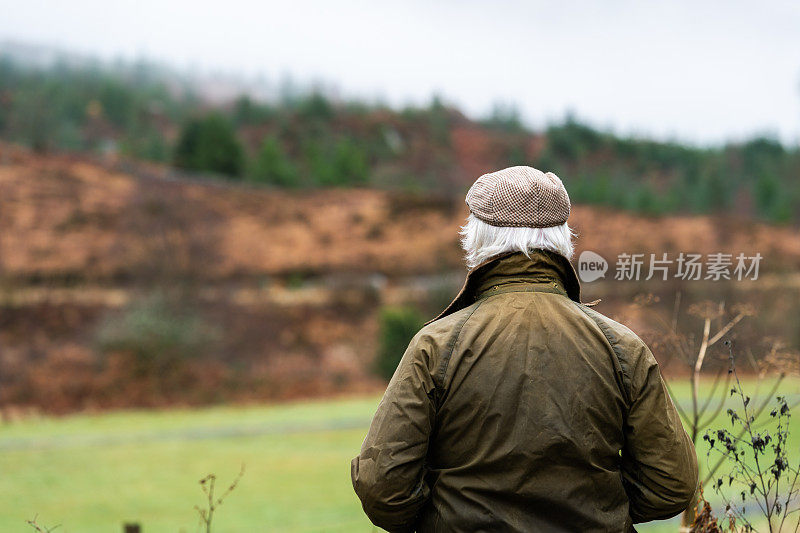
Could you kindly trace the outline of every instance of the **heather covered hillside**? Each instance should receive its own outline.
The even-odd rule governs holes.
[[[461,198],[407,192],[341,188],[304,191],[269,189],[187,177],[176,178],[168,169],[138,165],[109,165],[74,156],[43,156],[8,145],[0,145],[0,235],[0,266],[5,277],[31,283],[68,280],[84,283],[132,283],[163,279],[219,281],[318,276],[334,273],[375,273],[390,277],[431,274],[464,269],[456,232],[468,213]],[[790,227],[773,226],[729,215],[689,215],[644,216],[578,203],[569,221],[579,235],[578,252],[588,248],[610,259],[621,253],[680,252],[759,252],[767,258],[762,267],[767,274],[793,270],[800,262],[800,236]],[[576,180],[565,175],[567,188]]]
[[[273,189],[177,173],[164,166],[101,161],[94,157],[40,154],[4,143],[0,147],[0,383],[0,403],[8,407],[32,406],[49,411],[118,406],[211,403],[226,400],[278,399],[380,389],[382,382],[376,366],[385,314],[399,308],[411,328],[437,313],[456,292],[465,272],[456,236],[467,212],[460,198],[403,191],[340,188],[305,191]],[[619,253],[761,253],[764,258],[759,281],[649,283],[600,281],[584,285],[585,299],[602,298],[599,310],[628,321],[643,334],[652,323],[635,303],[642,294],[651,293],[668,309],[676,290],[683,292],[686,305],[711,298],[760,306],[771,300],[740,334],[759,348],[765,331],[797,347],[796,324],[800,309],[784,296],[800,289],[795,273],[800,262],[800,238],[794,230],[723,215],[643,216],[607,208],[575,204],[571,221],[579,236],[578,253],[589,248],[612,261]],[[666,365],[671,357],[669,350],[657,353]]]

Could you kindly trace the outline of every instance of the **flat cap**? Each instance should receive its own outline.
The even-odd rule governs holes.
[[[571,206],[567,191],[559,178],[551,172],[545,173],[532,167],[522,166],[515,166],[480,176],[467,193],[466,202],[472,214],[492,226],[507,227],[525,227],[540,228],[556,226],[565,223],[569,217]]]

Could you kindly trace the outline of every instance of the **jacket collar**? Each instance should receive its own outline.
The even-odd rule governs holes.
[[[552,283],[574,301],[580,303],[580,284],[574,268],[566,258],[558,254],[544,250],[536,250],[530,253],[530,258],[520,252],[509,252],[496,256],[469,270],[463,286],[452,302],[437,316],[427,323],[432,322],[467,307],[488,291],[501,285],[517,283]]]

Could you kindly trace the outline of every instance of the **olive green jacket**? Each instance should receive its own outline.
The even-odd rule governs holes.
[[[672,517],[685,509],[694,496],[698,478],[696,454],[663,383],[657,362],[645,344],[626,327],[579,303],[580,287],[572,265],[558,254],[534,252],[531,259],[520,253],[503,255],[473,269],[453,303],[413,338],[385,392],[359,454],[351,463],[352,483],[372,523],[389,531],[452,532],[633,531],[632,523]]]

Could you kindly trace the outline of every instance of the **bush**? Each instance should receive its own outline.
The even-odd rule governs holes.
[[[363,149],[354,141],[345,138],[336,145],[333,161],[333,165],[335,180],[334,185],[343,183],[346,184],[364,184],[368,181],[369,173],[369,167],[367,161],[367,156]]]
[[[409,342],[421,327],[424,321],[418,310],[412,307],[391,307],[382,309],[380,315],[380,346],[375,365],[375,369],[378,375],[388,380],[391,378],[405,351],[408,346]]]
[[[123,139],[122,148],[125,153],[134,157],[151,161],[164,162],[168,159],[169,152],[167,143],[160,131],[156,128],[141,126],[133,129],[133,134]]]
[[[266,138],[253,165],[250,175],[250,179],[256,182],[276,185],[286,187],[298,186],[298,173],[292,162],[286,155],[282,149],[279,140],[273,137]]]
[[[98,99],[101,105],[102,112],[109,121],[116,126],[123,128],[129,126],[133,118],[135,107],[135,92],[120,80],[106,79],[102,84],[99,90]]]
[[[757,519],[765,522],[769,531],[799,531],[800,519],[788,516],[796,510],[796,502],[800,488],[800,471],[797,464],[788,454],[794,447],[789,441],[791,408],[784,395],[777,395],[775,406],[764,421],[760,415],[768,404],[756,398],[751,404],[751,397],[744,390],[738,375],[732,344],[729,340],[724,343],[729,346],[729,375],[734,376],[730,396],[737,397],[738,408],[727,408],[727,415],[730,420],[730,428],[707,429],[703,437],[708,446],[708,457],[714,454],[721,457],[729,471],[713,480],[712,487],[726,502],[726,517],[722,524],[730,531],[755,531],[753,524]],[[745,503],[757,509],[755,516],[746,514]],[[771,392],[770,397],[777,389],[777,383]]]
[[[306,121],[319,122],[326,122],[331,120],[334,116],[335,111],[332,104],[322,93],[316,91],[308,95],[299,99],[295,104],[297,116]]]
[[[10,113],[9,128],[12,133],[11,138],[19,140],[25,143],[37,152],[45,152],[54,147],[55,141],[55,133],[59,125],[58,117],[48,104],[52,95],[42,87],[15,96],[13,109]]]
[[[155,294],[130,304],[119,314],[111,316],[101,324],[95,335],[95,344],[102,353],[122,353],[131,357],[137,371],[141,374],[153,375],[173,370],[186,360],[199,354],[215,336],[213,330],[199,317],[171,302],[162,294]]]
[[[312,141],[307,142],[304,151],[304,157],[311,176],[315,185],[333,187],[339,187],[366,184],[369,180],[369,166],[366,152],[355,140],[348,138],[340,139],[334,146]]]
[[[276,112],[274,108],[266,104],[253,101],[249,96],[240,96],[234,103],[232,114],[233,121],[237,126],[263,123],[275,117]]]
[[[429,107],[427,112],[428,118],[428,125],[432,140],[438,145],[444,147],[449,147],[451,142],[450,131],[450,122],[449,111],[439,96],[434,96]]]
[[[177,167],[192,171],[207,172],[212,172],[234,177],[241,175],[243,167],[244,157],[243,149],[236,136],[233,128],[229,121],[220,115],[216,114],[210,114],[203,118],[194,119],[185,124],[181,132],[174,154],[174,162]]]

